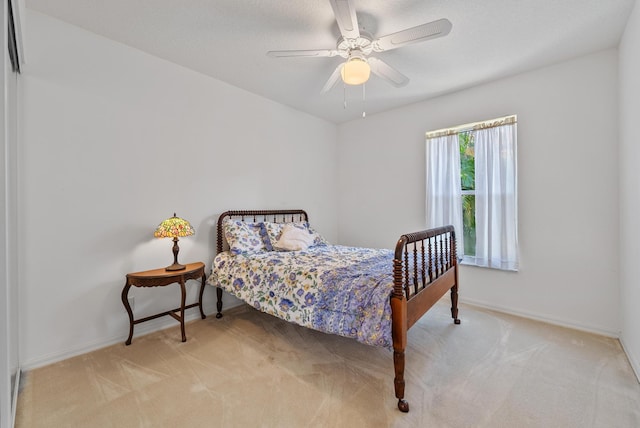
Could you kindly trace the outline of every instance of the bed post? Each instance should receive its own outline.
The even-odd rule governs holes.
[[[403,293],[403,287],[402,260],[396,257],[393,262],[394,278],[394,289],[391,297],[392,323],[392,334],[394,353],[394,369],[395,373],[394,384],[396,398],[398,398],[398,409],[405,413],[409,411],[409,404],[404,398],[405,382],[404,378],[405,362],[405,352],[407,341],[407,332],[408,328],[407,317],[407,300]],[[401,238],[397,245],[404,247],[406,242]]]
[[[454,272],[455,282],[454,286],[450,289],[451,303],[451,313],[454,320],[454,324],[460,324],[460,320],[458,317],[458,283],[459,285],[458,274],[457,244],[456,240],[455,231],[453,228],[450,233],[450,246],[451,250],[450,255],[451,259],[451,263],[454,267]]]
[[[217,221],[217,247],[216,245],[217,253],[215,254],[220,254],[223,250],[223,230],[222,223],[224,218],[228,216],[232,212],[226,211],[220,215]],[[223,316],[221,312],[223,303],[222,300],[223,292],[222,288],[216,286],[217,304],[217,311],[216,318],[219,319]]]
[[[223,316],[221,312],[222,308],[222,303],[223,305],[222,298],[223,292],[222,288],[218,287],[216,287],[217,301],[217,311],[216,318],[220,318]]]

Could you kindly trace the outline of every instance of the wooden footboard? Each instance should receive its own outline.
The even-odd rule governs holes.
[[[398,398],[398,408],[404,412],[409,412],[409,404],[404,398],[405,382],[404,378],[405,360],[405,351],[407,343],[407,331],[449,290],[451,294],[451,313],[455,324],[459,324],[457,304],[458,300],[458,277],[455,233],[453,225],[400,236],[396,246],[394,260],[394,289],[391,298],[395,377],[394,382],[396,398]]]

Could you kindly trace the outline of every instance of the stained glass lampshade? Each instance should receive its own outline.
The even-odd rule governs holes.
[[[175,271],[185,269],[185,265],[179,264],[178,259],[179,248],[178,243],[178,237],[182,237],[194,235],[195,231],[188,221],[179,217],[174,213],[173,217],[167,219],[160,223],[154,233],[154,236],[158,238],[173,238],[174,245],[172,249],[174,256],[174,263],[166,268],[167,271]]]

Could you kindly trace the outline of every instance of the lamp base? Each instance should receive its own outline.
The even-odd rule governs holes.
[[[173,240],[174,246],[173,244],[172,251],[174,256],[174,260],[173,264],[165,268],[166,271],[176,271],[183,270],[187,267],[186,266],[178,263],[178,252],[179,254],[178,237],[174,235]]]
[[[165,270],[168,271],[177,271],[182,270],[186,268],[186,266],[178,263],[174,263],[171,265],[166,267]]]

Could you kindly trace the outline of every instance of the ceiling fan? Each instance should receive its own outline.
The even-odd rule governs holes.
[[[399,87],[405,86],[409,82],[409,78],[382,60],[374,56],[369,56],[374,52],[382,52],[402,47],[411,44],[445,36],[451,31],[452,25],[448,19],[441,19],[376,38],[364,31],[360,31],[353,0],[329,0],[333,10],[341,34],[335,49],[305,50],[290,50],[268,51],[267,55],[273,57],[328,57],[341,56],[347,60],[339,64],[331,75],[320,92],[326,92],[333,88],[340,78],[348,85],[359,85],[365,83],[369,78],[371,72],[394,86]]]

